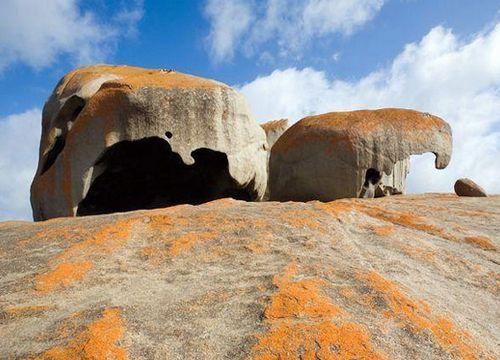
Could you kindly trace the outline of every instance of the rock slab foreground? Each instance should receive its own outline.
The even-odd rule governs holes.
[[[0,222],[0,358],[77,359],[315,359],[467,359],[500,357],[499,305],[500,282],[499,269],[500,197],[466,198],[442,194],[302,203],[253,203],[224,199],[197,206],[184,205],[161,209],[79,218],[61,218],[38,223],[20,222]]]

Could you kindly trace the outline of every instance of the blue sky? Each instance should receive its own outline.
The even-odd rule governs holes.
[[[438,172],[427,155],[415,159],[409,181],[411,191],[450,191],[456,177],[467,176],[479,181],[489,192],[500,192],[498,165],[500,161],[500,0],[438,0],[204,0],[194,1],[157,0],[85,0],[1,0],[0,9],[0,218],[29,218],[29,184],[36,165],[41,107],[59,79],[73,67],[96,62],[136,65],[155,68],[173,68],[179,71],[216,79],[238,87],[247,97],[258,121],[287,117],[293,122],[308,114],[339,110],[392,106],[409,107],[438,114],[451,123],[455,137],[455,152],[449,169]]]

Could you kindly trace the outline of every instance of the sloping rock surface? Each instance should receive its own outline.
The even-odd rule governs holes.
[[[296,359],[447,359],[500,358],[499,308],[500,282],[499,269],[500,197],[460,198],[454,195],[430,194],[419,196],[398,196],[376,199],[341,200],[328,203],[249,203],[225,199],[198,206],[184,205],[163,209],[78,218],[55,219],[39,223],[17,222],[0,222],[0,358],[84,359]]]

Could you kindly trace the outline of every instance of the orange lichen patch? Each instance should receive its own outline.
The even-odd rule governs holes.
[[[458,237],[449,233],[443,229],[428,223],[424,217],[418,216],[408,213],[393,211],[378,206],[362,204],[363,203],[356,203],[356,208],[360,211],[368,215],[377,219],[393,223],[404,227],[428,233],[428,234],[452,241],[459,241]]]
[[[64,359],[79,359],[106,360],[111,359],[122,360],[128,358],[126,351],[116,343],[123,337],[125,330],[119,309],[105,309],[102,314],[102,317],[89,324],[86,329],[71,339],[67,345],[54,347],[37,357],[37,359],[49,359],[53,360]]]
[[[93,235],[83,240],[72,245],[58,256],[58,259],[64,260],[79,257],[88,257],[95,254],[110,254],[123,246],[128,239],[133,225],[140,220],[137,218],[127,218],[104,226]]]
[[[478,350],[476,346],[470,344],[472,339],[467,332],[457,329],[453,322],[442,316],[434,316],[431,312],[429,306],[421,301],[414,301],[404,294],[402,290],[394,283],[384,278],[379,274],[373,271],[368,273],[359,275],[359,278],[363,280],[368,287],[375,291],[374,296],[384,299],[389,309],[382,314],[387,317],[397,319],[400,325],[414,332],[418,333],[426,330],[432,333],[441,347],[453,355],[465,359],[476,359],[478,356]]]
[[[395,231],[395,227],[392,225],[387,225],[375,226],[376,225],[370,227],[370,228],[373,232],[374,233],[380,236],[388,236],[394,233]]]
[[[476,246],[484,250],[491,250],[496,251],[496,247],[495,246],[491,241],[491,239],[486,236],[469,236],[464,238],[465,242],[474,246]]]
[[[429,262],[433,262],[435,258],[436,252],[422,248],[416,247],[417,246],[405,245],[401,245],[401,250],[408,256],[414,259],[423,260]]]
[[[293,281],[292,279],[297,271],[297,265],[293,262],[285,271],[283,275],[274,277],[274,284],[278,287],[279,291],[271,297],[271,305],[265,310],[265,317],[272,320],[293,317],[307,316],[312,318],[321,317],[330,317],[338,314],[342,311],[337,306],[331,303],[327,297],[321,294],[320,287],[324,282],[316,278]]]
[[[83,262],[67,263],[62,263],[58,265],[52,270],[44,274],[39,275],[35,277],[35,289],[43,293],[52,291],[59,288],[67,287],[74,283],[83,279],[88,271],[92,268],[92,263],[89,261],[81,261]]]
[[[376,136],[380,133],[390,133],[394,136],[405,140],[405,145],[416,149],[419,154],[425,147],[432,151],[433,141],[436,136],[451,144],[451,133],[448,125],[438,117],[412,110],[389,108],[376,110],[363,110],[344,112],[334,112],[307,117],[294,124],[276,143],[272,152],[282,153],[295,149],[301,149],[304,142],[326,142],[331,144],[327,151],[331,151],[340,146],[353,152],[361,147],[356,145],[362,138],[366,148],[366,139]],[[430,139],[427,144],[422,144],[423,134],[429,135]],[[384,150],[379,148],[378,151]]]
[[[336,200],[326,203],[319,203],[315,205],[315,208],[323,211],[327,213],[333,217],[337,219],[343,214],[351,212],[357,210],[357,204],[351,200]]]
[[[355,293],[352,288],[349,288],[345,287],[339,290],[339,294],[348,299],[350,299],[354,297],[355,295]]]
[[[381,354],[376,352],[371,344],[370,337],[365,328],[353,323],[346,323],[339,326],[330,321],[323,321],[310,324],[304,323],[297,323],[291,320],[286,320],[273,327],[269,333],[259,337],[259,342],[253,349],[255,353],[253,359],[257,360],[286,359],[302,359],[306,360],[325,359],[380,359],[384,358]]]
[[[128,66],[96,65],[88,67],[74,70],[66,76],[58,87],[56,91],[61,97],[65,97],[74,93],[83,85],[103,76],[114,76],[118,79],[112,80],[108,80],[107,86],[116,86],[120,85],[129,87],[131,90],[143,87],[160,87],[169,89],[174,88],[188,89],[189,88],[198,88],[209,89],[225,87],[225,85],[211,80],[197,77],[173,71],[163,71],[159,69],[150,69]]]
[[[121,247],[128,240],[132,225],[139,219],[125,219],[104,226],[94,234],[80,241],[74,243],[55,257],[52,262],[55,263],[52,270],[35,277],[35,290],[42,292],[48,292],[69,286],[78,281],[83,280],[87,273],[93,266],[92,257],[99,255],[104,255],[109,254]],[[67,230],[62,230],[61,235],[65,236],[69,236]],[[44,236],[48,235],[45,232]]]
[[[339,321],[342,324],[338,325],[333,320],[344,313],[339,307],[331,303],[328,297],[322,294],[320,287],[324,281],[315,278],[309,279],[293,280],[297,273],[297,263],[291,263],[285,270],[283,274],[275,277],[274,283],[278,288],[278,292],[272,296],[271,303],[265,310],[265,316],[270,327],[268,332],[258,336],[258,342],[253,349],[254,354],[253,358],[258,360],[299,358],[304,359],[380,359],[384,357],[375,351],[371,343],[370,336],[365,328],[357,324]]]
[[[181,253],[186,252],[190,250],[198,244],[213,239],[217,236],[212,232],[190,232],[180,237],[175,239],[174,239],[169,252],[171,256],[176,256]]]
[[[11,306],[4,309],[3,311],[7,316],[12,317],[31,317],[52,309],[54,307],[47,305],[34,305],[30,306]]]
[[[309,210],[296,210],[294,211],[287,211],[281,214],[280,217],[283,221],[292,226],[298,228],[303,228],[307,227],[313,229],[319,229],[321,226],[320,222],[317,220],[318,214],[317,212]]]

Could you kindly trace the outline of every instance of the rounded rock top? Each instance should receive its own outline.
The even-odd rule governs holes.
[[[451,129],[448,123],[436,116],[414,110],[394,108],[386,108],[374,110],[361,110],[341,112],[332,112],[307,117],[300,120],[286,131],[275,144],[273,151],[277,153],[285,153],[297,147],[302,147],[311,142],[326,141],[330,143],[332,151],[336,149],[353,152],[365,151],[372,152],[376,147],[376,152],[392,158],[399,152],[404,153],[395,160],[400,160],[410,155],[432,151],[437,155],[436,168],[443,168],[447,166],[451,156],[452,140]],[[383,144],[378,143],[374,140],[381,139],[388,141]],[[427,150],[431,147],[438,147],[435,149]]]
[[[58,85],[55,92],[62,97],[70,95],[83,84],[104,76],[111,79],[115,77],[114,81],[109,80],[108,83],[127,85],[132,90],[147,87],[159,87],[169,89],[175,88],[186,89],[200,88],[209,89],[219,87],[229,88],[229,86],[220,82],[191,75],[182,73],[169,69],[152,69],[123,65],[96,65],[76,69],[68,73],[61,81]]]

